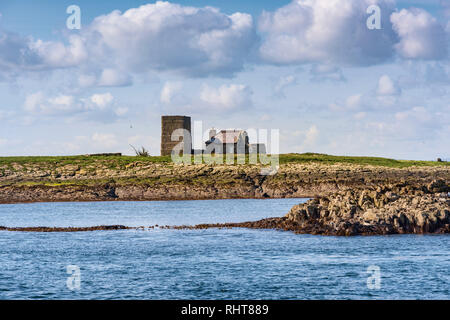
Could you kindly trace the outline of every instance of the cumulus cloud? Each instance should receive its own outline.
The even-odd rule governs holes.
[[[283,145],[291,145],[291,150],[295,150],[297,152],[308,152],[313,151],[317,144],[318,140],[320,136],[320,132],[317,126],[314,124],[305,130],[286,131],[282,131],[280,136]]]
[[[257,38],[253,25],[252,17],[248,14],[238,13],[227,15],[214,8],[208,7],[198,8],[158,1],[158,2],[127,10],[123,13],[117,10],[105,15],[97,17],[87,29],[84,35],[90,42],[97,38],[100,42],[94,47],[102,54],[106,52],[110,53],[115,61],[109,62],[124,65],[133,72],[141,72],[151,70],[172,71],[193,76],[204,76],[212,73],[216,74],[229,75],[236,71],[241,70],[249,51],[256,42]]]
[[[305,135],[304,146],[311,146],[315,144],[319,135],[319,131],[316,126],[317,125],[312,125],[308,130]]]
[[[367,18],[366,9],[372,4],[377,4],[381,7],[382,21],[389,21],[389,14],[394,11],[394,1],[386,0],[375,1],[371,0],[305,0],[303,1],[294,1],[289,4],[278,9],[274,12],[264,12],[259,22],[259,30],[265,34],[265,39],[260,49],[261,56],[266,62],[282,64],[317,62],[334,65],[367,65],[382,62],[391,57],[393,52],[393,45],[396,40],[396,35],[392,29],[386,26],[381,30],[369,30],[366,25]]]
[[[253,92],[248,86],[240,84],[231,84],[229,85],[223,85],[218,88],[211,87],[207,85],[204,86],[200,94],[200,98],[203,102],[212,107],[218,110],[224,110],[222,111],[237,109],[244,109],[249,108],[252,104],[251,97]]]
[[[25,38],[13,33],[0,29],[0,73],[4,74],[7,73],[15,73],[27,70],[31,70],[39,68],[43,63],[42,58],[30,47],[31,39]]]
[[[74,97],[69,95],[60,95],[52,97],[46,97],[43,92],[37,92],[27,96],[25,100],[24,107],[25,110],[30,113],[37,114],[53,115],[58,114],[70,114],[78,111],[82,109],[81,103],[75,102]]]
[[[94,120],[106,121],[110,120],[112,116],[123,116],[128,112],[128,108],[117,106],[113,103],[114,98],[110,93],[94,94],[87,99],[85,98],[78,98],[74,96],[61,94],[56,96],[48,96],[40,91],[27,96],[24,103],[24,110],[29,114],[37,116],[39,115],[53,117],[60,116],[71,117],[79,115],[89,116],[89,119]]]
[[[357,94],[355,95],[349,96],[346,101],[346,106],[351,109],[356,109],[360,106],[362,98],[362,94]]]
[[[70,44],[66,45],[60,42],[37,40],[29,43],[29,48],[39,56],[43,65],[48,68],[63,68],[76,66],[84,62],[88,57],[87,49],[85,43],[85,39],[77,35],[78,36],[71,36],[67,39]]]
[[[120,87],[129,86],[133,84],[133,77],[127,72],[116,69],[111,68],[108,68],[95,72],[94,71],[85,73],[81,72],[78,76],[78,85],[83,88],[88,87]]]
[[[96,94],[92,95],[90,99],[92,103],[101,109],[103,109],[112,102],[114,98],[111,94],[112,93],[106,93],[104,94]]]
[[[84,40],[79,36],[69,36],[67,46],[61,42],[35,40],[30,37],[24,37],[15,33],[8,32],[0,28],[0,76],[7,79],[28,73],[28,72],[47,71],[61,68],[74,67],[79,65],[86,61],[88,57]]]
[[[438,20],[424,10],[412,8],[395,12],[395,0],[296,0],[272,12],[264,12],[259,19],[258,28],[262,36],[258,35],[251,15],[244,13],[225,14],[218,9],[210,7],[194,7],[159,1],[121,12],[117,10],[97,17],[76,34],[70,34],[62,41],[45,41],[17,35],[0,29],[0,81],[19,74],[23,75],[32,71],[45,71],[63,68],[74,68],[80,87],[107,87],[131,85],[135,76],[157,72],[175,73],[190,77],[202,77],[211,76],[228,77],[244,69],[246,63],[296,64],[313,63],[311,74],[312,80],[345,81],[340,66],[361,66],[382,63],[394,58],[396,53],[403,59],[442,59],[448,56],[448,36]],[[366,23],[368,16],[366,9],[373,4],[380,6],[382,30],[368,30]],[[447,13],[448,1],[442,1],[443,11]],[[254,58],[258,52],[260,60]]]
[[[174,97],[182,88],[182,84],[179,82],[166,82],[163,87],[161,91],[160,97],[160,101],[164,103],[169,104],[173,102],[174,98]]]
[[[399,12],[394,12],[391,16],[391,20],[394,29],[400,37],[400,42],[395,45],[395,48],[402,57],[410,59],[441,59],[447,57],[448,43],[447,36],[443,26],[429,13],[422,9],[413,8],[409,9],[403,9]]]
[[[258,42],[252,16],[248,14],[238,12],[228,15],[212,7],[199,8],[159,1],[122,12],[116,10],[108,14],[96,17],[91,24],[87,25],[76,35],[70,35],[65,42],[36,40],[0,30],[0,65],[3,73],[7,70],[22,72],[26,70],[43,70],[76,67],[87,72],[83,72],[79,79],[80,86],[121,86],[130,84],[131,80],[130,74],[157,71],[167,71],[194,77],[207,76],[213,74],[217,76],[230,76],[243,69],[249,53]]]
[[[381,96],[393,96],[401,94],[401,90],[397,84],[387,75],[384,75],[379,78],[377,89],[377,94]]]
[[[371,65],[385,62],[393,58],[396,52],[401,58],[412,59],[442,59],[448,57],[448,36],[443,25],[429,13],[422,9],[412,8],[395,11],[395,2],[390,0],[297,0],[272,12],[264,12],[259,21],[259,30],[265,35],[264,40],[260,48],[260,54],[264,61],[277,64],[317,63],[338,66]],[[368,15],[365,10],[372,4],[378,5],[381,9],[381,30],[369,30],[366,25]],[[449,7],[446,0],[442,4],[445,15]]]
[[[252,98],[253,92],[251,88],[247,85],[241,84],[224,84],[217,87],[204,83],[199,87],[195,89],[185,90],[181,82],[168,81],[163,86],[160,93],[160,98],[161,106],[166,110],[172,112],[196,113],[211,112],[217,113],[232,112],[249,108],[253,106]]]

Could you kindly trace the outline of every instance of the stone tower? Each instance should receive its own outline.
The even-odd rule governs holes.
[[[184,129],[191,134],[191,118],[186,116],[161,116],[161,130],[162,128],[161,137],[161,156],[170,156],[172,151],[175,146],[182,141],[172,141],[171,138],[173,132],[178,129]],[[182,137],[185,142],[184,150],[188,150],[190,151],[192,146],[191,137]]]

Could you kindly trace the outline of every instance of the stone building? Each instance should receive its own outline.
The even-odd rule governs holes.
[[[222,130],[218,132],[214,129],[209,130],[209,139],[205,143],[207,153],[229,153],[238,154],[261,153],[265,153],[266,152],[264,144],[250,144],[247,132],[243,130]],[[189,153],[193,155],[191,129],[191,118],[187,116],[166,116],[161,117],[161,156],[170,156],[175,147],[183,140],[183,149],[175,152],[185,151],[182,153]],[[175,141],[172,141],[172,135],[176,129],[181,129],[183,130]],[[205,152],[205,150],[195,151],[199,153]]]
[[[207,151],[211,151],[211,153],[224,153],[245,154],[249,154],[249,140],[247,132],[243,130],[221,130],[218,134],[213,128],[208,136],[210,136],[209,140],[205,142]]]
[[[191,131],[191,118],[187,116],[162,116],[161,121],[161,130],[162,128],[161,137],[161,156],[170,156],[173,149],[180,141],[184,141],[184,150],[189,150],[190,153],[192,148]],[[185,129],[185,134],[177,141],[172,141],[172,136],[173,132],[178,129]]]

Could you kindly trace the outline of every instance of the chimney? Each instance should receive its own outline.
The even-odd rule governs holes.
[[[211,137],[212,138],[217,134],[216,129],[212,128],[213,129],[210,129],[209,134],[209,138],[211,141]]]

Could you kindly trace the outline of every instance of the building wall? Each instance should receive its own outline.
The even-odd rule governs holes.
[[[266,147],[264,143],[258,143],[254,144],[250,144],[249,147],[249,153],[254,154],[266,154]]]
[[[161,116],[161,130],[162,128],[161,137],[161,156],[170,156],[173,149],[180,141],[185,141],[185,150],[189,150],[189,154],[191,149],[192,143],[190,137],[183,137],[183,140],[177,141],[172,141],[171,138],[173,132],[178,129],[186,129],[191,135],[191,118],[186,116]]]

